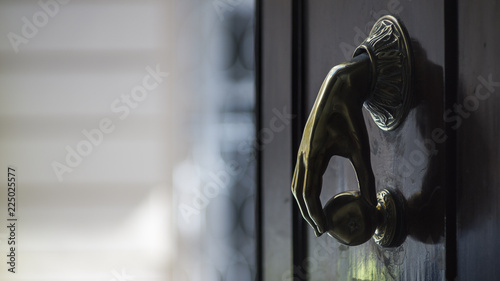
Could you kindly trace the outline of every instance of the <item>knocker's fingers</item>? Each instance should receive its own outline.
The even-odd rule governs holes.
[[[306,205],[309,215],[315,223],[317,231],[316,236],[319,236],[323,234],[326,230],[326,221],[325,214],[324,216],[322,205],[319,196],[315,196],[313,197],[308,197],[304,200],[306,200]]]
[[[300,210],[303,217],[315,231],[316,236],[320,235],[317,230],[316,225],[310,216],[309,216],[303,195],[305,167],[304,166],[302,157],[298,157],[292,181],[292,192],[296,200]]]
[[[305,181],[304,184],[303,196],[305,203],[309,216],[313,221],[316,227],[319,234],[323,234],[326,230],[326,218],[324,214],[320,198],[322,187],[322,178],[323,170],[318,166],[313,167],[317,169],[312,169],[312,167],[306,171]]]

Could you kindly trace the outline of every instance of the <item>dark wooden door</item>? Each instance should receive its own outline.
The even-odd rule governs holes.
[[[475,4],[464,1],[400,1],[396,0],[358,1],[292,1],[275,0],[257,2],[257,78],[259,102],[259,198],[258,202],[259,250],[259,280],[443,280],[448,279],[469,280],[496,280],[499,270],[494,261],[500,245],[494,238],[498,234],[500,210],[496,203],[499,199],[499,154],[498,143],[500,98],[496,96],[500,85],[498,17],[500,4],[493,1]],[[350,59],[355,47],[365,39],[376,20],[386,14],[397,16],[405,25],[412,40],[415,60],[414,104],[406,120],[395,131],[385,132],[379,129],[365,111],[365,121],[369,133],[372,165],[376,179],[377,191],[387,188],[397,189],[405,196],[408,206],[408,237],[400,247],[382,248],[371,241],[359,246],[348,247],[325,235],[317,238],[302,218],[290,190],[291,179],[304,124],[323,80],[332,67]],[[324,177],[321,199],[323,204],[338,192],[357,189],[356,175],[348,160],[334,156]]]
[[[500,1],[459,1],[458,12],[458,75],[456,104],[451,107],[452,111],[449,115],[450,124],[457,133],[457,169],[457,272],[458,280],[498,280],[500,275],[500,262],[498,258],[500,251],[500,174],[500,148],[499,144],[500,122]]]

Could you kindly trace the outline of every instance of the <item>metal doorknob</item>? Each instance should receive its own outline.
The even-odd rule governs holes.
[[[369,35],[355,51],[351,60],[333,67],[323,82],[305,127],[299,149],[292,184],[292,192],[304,218],[313,228],[317,236],[326,232],[343,244],[358,245],[367,241],[372,237],[379,245],[387,247],[394,246],[400,243],[405,231],[404,220],[404,198],[394,190],[385,189],[377,194],[375,186],[375,180],[370,161],[370,151],[368,135],[362,112],[363,105],[370,113],[375,123],[384,131],[393,130],[404,120],[410,108],[413,84],[413,59],[410,39],[404,26],[398,19],[392,16],[384,16],[375,23]],[[360,191],[349,191],[340,193],[329,200],[323,209],[320,199],[322,184],[322,177],[330,160],[335,154],[349,159],[355,169]]]

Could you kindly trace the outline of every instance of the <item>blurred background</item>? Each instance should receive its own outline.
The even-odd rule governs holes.
[[[16,274],[8,272],[9,232],[6,227],[0,227],[0,280],[121,280],[255,280],[255,243],[254,202],[255,194],[254,125],[254,0],[98,0],[75,0],[1,1],[0,5],[0,167],[4,172],[0,173],[0,225],[7,225],[7,166],[16,168]]]

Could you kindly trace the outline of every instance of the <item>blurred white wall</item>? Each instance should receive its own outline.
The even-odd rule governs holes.
[[[252,225],[253,182],[248,171],[231,174],[226,189],[212,199],[209,207],[197,208],[198,213],[186,221],[180,206],[190,206],[197,193],[213,181],[210,175],[224,173],[234,157],[247,158],[253,131],[253,70],[248,65],[251,60],[253,2],[245,0],[184,1],[134,0],[42,0],[38,1],[0,1],[0,225],[7,225],[7,166],[16,167],[16,274],[7,271],[8,233],[6,226],[0,229],[0,280],[100,280],[204,280],[250,280],[254,274],[252,234],[245,240],[233,238],[241,234],[234,225]],[[246,49],[246,65],[232,61],[230,44]],[[232,24],[240,24],[243,35],[235,34]],[[239,144],[247,145],[245,152],[235,153]],[[238,14],[246,16],[244,21],[233,21]],[[245,170],[253,165],[250,158],[246,159]],[[244,208],[243,215],[233,215],[236,211]],[[232,110],[242,103],[244,110]],[[243,78],[231,79],[235,72]],[[218,230],[210,232],[210,225]]]
[[[135,276],[135,280],[169,280],[169,269],[172,265],[175,229],[171,227],[171,179],[169,155],[172,147],[173,110],[170,77],[166,78],[142,98],[122,121],[122,111],[111,108],[116,99],[121,100],[121,95],[131,95],[131,91],[148,75],[147,67],[170,73],[174,68],[169,57],[172,37],[171,3],[163,1],[72,1],[66,4],[52,1],[7,1],[1,1],[0,6],[0,165],[5,171],[8,165],[14,165],[18,171],[17,204],[17,274],[8,273],[6,262],[0,263],[1,280],[113,280],[117,275]],[[81,130],[95,131],[105,117],[112,122],[113,132],[104,133],[100,143],[98,132],[89,153],[85,156],[68,172],[62,169],[61,182],[53,168],[54,161],[66,165],[67,146],[77,151],[78,144],[88,139]],[[1,233],[1,261],[6,259],[7,246],[5,240],[8,234],[3,226]],[[2,218],[6,215],[6,190],[2,189],[0,202]],[[6,172],[1,174],[0,181],[6,183]]]

